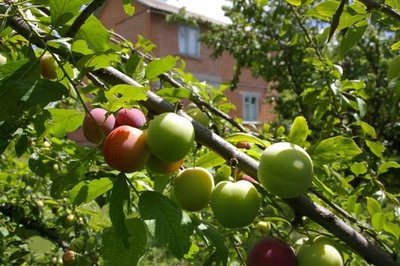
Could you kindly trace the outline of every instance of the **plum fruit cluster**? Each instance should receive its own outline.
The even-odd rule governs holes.
[[[165,113],[155,117],[150,123],[146,132],[141,129],[146,123],[146,117],[140,109],[134,108],[129,109],[123,108],[114,115],[101,108],[94,108],[84,119],[82,127],[84,135],[88,141],[99,145],[102,147],[104,158],[107,164],[118,171],[129,173],[140,170],[146,166],[150,170],[157,173],[168,174],[179,170],[183,163],[183,159],[190,150],[194,142],[194,129],[190,122],[184,118],[174,113]]]
[[[317,266],[343,266],[343,261],[342,256],[338,250],[334,241],[324,237],[318,237],[311,241],[303,244],[299,249],[296,255],[293,248],[283,241],[274,237],[267,236],[257,242],[252,246],[247,255],[247,266],[309,266],[313,265]]]
[[[183,164],[183,160],[193,147],[195,135],[194,128],[189,120],[174,113],[162,113],[150,121],[146,130],[141,130],[147,121],[142,111],[138,109],[121,109],[114,115],[101,108],[94,108],[84,119],[82,128],[86,139],[102,147],[105,162],[114,169],[128,173],[137,171],[145,167],[152,172],[163,174],[169,174],[178,171]],[[218,222],[225,227],[232,228],[247,226],[256,218],[260,207],[260,196],[252,183],[247,180],[240,180],[236,182],[224,181],[215,186],[213,176],[207,169],[199,167],[191,167],[179,172],[174,179],[173,192],[173,198],[182,209],[190,211],[199,211],[205,208],[210,204],[212,210]],[[193,114],[201,111],[192,108]],[[206,124],[205,118],[202,123]]]

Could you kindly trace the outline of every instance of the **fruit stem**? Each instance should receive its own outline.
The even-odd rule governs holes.
[[[182,109],[183,107],[183,103],[181,101],[177,101],[175,104],[174,109],[174,113],[176,113]]]
[[[229,163],[231,167],[232,176],[235,182],[237,181],[237,171],[236,166],[238,165],[238,161],[236,157],[234,157],[229,160]]]

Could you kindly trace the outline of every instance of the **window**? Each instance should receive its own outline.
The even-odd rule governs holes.
[[[179,26],[179,53],[183,55],[199,58],[200,56],[199,34],[199,29],[192,27],[184,25],[180,25],[182,26]]]
[[[259,93],[252,93],[246,92],[242,94],[243,100],[243,121],[248,122],[258,122],[259,106]]]

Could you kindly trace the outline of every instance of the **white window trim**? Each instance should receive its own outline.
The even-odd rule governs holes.
[[[261,93],[253,92],[241,91],[240,93],[242,96],[242,113],[243,123],[246,124],[260,124],[259,118],[259,114],[260,106],[259,104]],[[251,97],[255,97],[257,98],[256,105],[256,109],[257,111],[256,116],[256,120],[252,121],[253,120],[245,120],[245,100],[246,96]]]
[[[200,29],[198,28],[183,24],[178,26],[178,51],[180,55],[187,57],[196,58],[196,59],[200,58],[200,40],[199,42],[200,34]],[[181,28],[185,28],[189,30],[193,30],[197,31],[197,38],[198,38],[196,46],[197,46],[196,53],[197,54],[191,54],[188,52],[181,52],[180,46],[181,44],[180,40],[180,36]],[[188,41],[187,39],[185,45],[188,45]]]

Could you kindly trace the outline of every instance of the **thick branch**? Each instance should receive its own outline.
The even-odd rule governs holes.
[[[25,227],[24,228],[32,230],[36,232],[43,237],[44,237],[56,243],[61,246],[63,246],[62,243],[61,239],[60,234],[55,228],[49,228],[47,227],[43,224],[38,221],[31,218],[25,217],[25,216],[18,219],[15,218],[13,213],[16,208],[19,206],[15,206],[10,204],[6,206],[0,206],[0,212],[4,215],[10,218],[17,223],[22,225]]]
[[[378,266],[394,266],[398,265],[389,254],[377,247],[356,230],[347,224],[328,210],[314,203],[306,196],[304,195],[287,201],[297,212],[310,218],[338,237],[368,262]],[[257,176],[258,162],[240,151],[237,148],[192,119],[182,111],[177,112],[191,121],[195,129],[196,141],[206,146],[220,155],[228,161],[235,157],[239,162],[238,167],[243,171],[251,176]],[[95,72],[104,82],[116,84],[123,83],[140,87],[140,84],[112,67],[101,70]],[[173,111],[174,106],[154,93],[150,91],[147,94],[147,100],[142,103],[145,107],[158,113]],[[10,23],[15,30],[26,38],[30,39],[35,45],[44,48],[43,43],[39,38],[33,37],[28,25],[16,17],[12,17]]]
[[[73,38],[79,30],[82,25],[83,25],[93,12],[97,10],[99,7],[103,5],[106,0],[94,0],[85,8],[75,20],[66,33],[65,36]]]
[[[386,5],[381,4],[372,0],[360,0],[368,9],[373,10],[377,10],[391,17],[399,22],[400,22],[400,13],[397,12],[397,11]]]

